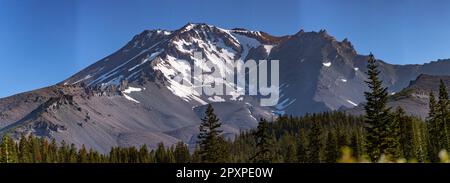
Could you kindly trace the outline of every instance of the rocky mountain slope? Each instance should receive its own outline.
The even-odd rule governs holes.
[[[410,82],[409,86],[405,88],[397,93],[392,93],[388,102],[388,106],[395,110],[398,106],[404,109],[410,115],[425,119],[427,118],[429,110],[429,96],[430,92],[433,92],[436,98],[438,96],[440,80],[443,80],[446,86],[450,86],[450,76],[443,76],[435,75],[421,74],[414,80]],[[364,111],[363,104],[354,108],[346,110],[350,113],[356,115],[363,115]],[[448,87],[448,92],[450,92],[450,87]]]
[[[10,133],[17,136],[22,133],[32,133],[80,145],[85,144],[89,147],[105,152],[112,146],[122,146],[139,145],[145,143],[152,147],[161,141],[168,145],[181,140],[190,144],[195,143],[196,133],[206,104],[212,103],[224,124],[223,128],[227,137],[232,138],[241,131],[255,127],[259,118],[272,118],[280,114],[301,115],[307,113],[352,108],[364,101],[363,93],[366,89],[364,82],[367,56],[359,55],[348,40],[339,41],[323,30],[316,32],[306,32],[302,30],[293,35],[278,37],[263,32],[238,29],[227,30],[210,25],[190,23],[177,30],[147,30],[137,35],[121,49],[56,85],[45,88],[0,99],[0,134]],[[201,62],[194,54],[200,52],[202,57],[215,63],[227,63],[237,60],[280,60],[280,100],[277,106],[260,106],[259,101],[260,96],[252,96],[235,93],[228,95],[205,96],[182,85],[175,80],[177,76],[189,74],[185,68]],[[450,75],[450,60],[441,60],[422,65],[393,65],[380,60],[379,63],[385,85],[393,92],[398,92],[421,74]],[[226,86],[233,85],[233,81],[224,81]],[[177,61],[179,59],[186,60],[189,64]],[[230,72],[224,68],[223,72]],[[194,81],[202,78],[193,78]]]

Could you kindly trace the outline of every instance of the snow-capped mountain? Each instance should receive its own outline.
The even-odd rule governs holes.
[[[293,35],[278,37],[259,31],[252,31],[240,28],[229,30],[206,24],[196,24],[190,23],[177,30],[147,30],[137,35],[121,49],[56,85],[45,88],[0,99],[0,134],[11,133],[17,135],[21,133],[32,133],[94,148],[103,152],[108,151],[111,146],[122,146],[139,145],[145,143],[153,148],[159,141],[169,145],[181,140],[190,144],[195,143],[199,124],[206,104],[212,103],[222,122],[225,134],[231,138],[241,131],[256,127],[258,118],[273,118],[280,114],[300,115],[308,113],[355,107],[364,101],[366,61],[368,57],[358,54],[348,40],[338,41],[323,30],[316,32],[306,32],[302,30]],[[237,92],[227,95],[206,96],[181,84],[176,80],[177,76],[190,74],[185,69],[200,62],[199,56],[214,63],[227,63],[237,60],[279,60],[280,72],[280,99],[276,106],[260,106],[258,96],[243,95]],[[383,79],[392,92],[397,92],[406,86],[420,74],[450,75],[450,60],[443,60],[423,65],[394,65],[379,61]],[[232,86],[234,81],[223,81],[225,86]],[[231,72],[225,68],[219,68],[221,72]],[[201,79],[193,77],[193,81]]]

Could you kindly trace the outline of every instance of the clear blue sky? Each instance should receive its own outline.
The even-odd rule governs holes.
[[[0,0],[0,97],[38,88],[57,83],[120,48],[136,34],[146,29],[160,28],[173,30],[179,28],[188,22],[203,22],[226,28],[244,27],[253,30],[260,30],[277,35],[293,34],[299,30],[314,31],[325,29],[340,40],[348,37],[359,53],[366,54],[372,51],[379,58],[392,63],[402,64],[411,63],[421,63],[442,58],[450,58],[450,1],[446,0],[295,0],[278,1],[250,0],[161,0],[157,1],[145,0]]]

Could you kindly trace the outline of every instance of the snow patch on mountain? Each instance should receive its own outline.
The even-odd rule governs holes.
[[[129,96],[125,94],[123,94],[123,95],[126,99],[139,104],[140,102]]]
[[[243,35],[241,35],[237,33],[231,33],[231,34],[239,43],[243,49],[243,51],[240,58],[241,60],[245,60],[248,54],[248,53],[251,48],[255,48],[261,45],[261,43],[257,40],[253,38],[248,37]]]
[[[75,84],[79,83],[83,81],[91,78],[92,76],[90,74],[88,75],[82,79],[79,80],[73,83]]]
[[[348,99],[346,101],[349,103],[354,106],[358,106],[359,105],[354,102]]]
[[[329,67],[331,66],[331,62],[326,62],[322,63],[324,65],[322,66]]]
[[[138,64],[129,69],[128,71],[132,71],[137,68],[149,61],[151,61],[157,57],[155,56],[157,56],[163,52],[165,50],[160,50],[162,51],[155,52],[153,53],[149,56],[143,60],[142,59],[141,63]]]
[[[183,79],[187,79],[182,76],[188,76],[191,68],[190,65],[183,62],[178,61],[175,57],[168,55],[167,59],[157,64],[154,69],[162,72],[169,83],[167,87],[174,95],[178,96],[187,102],[193,100],[198,102],[201,104],[208,104],[198,96],[200,95],[192,86],[189,81],[184,80],[180,82],[175,80],[175,77],[180,77]],[[184,82],[188,82],[188,85],[182,83]]]
[[[214,97],[209,97],[208,100],[212,102],[225,102],[225,99],[221,98],[223,97],[216,96],[212,96]]]
[[[139,92],[145,90],[145,88],[137,88],[133,87],[129,87],[123,91],[123,93],[130,94],[132,92]]]
[[[275,45],[264,45],[264,47],[266,51],[267,54],[269,55],[270,54],[272,49],[274,46]]]

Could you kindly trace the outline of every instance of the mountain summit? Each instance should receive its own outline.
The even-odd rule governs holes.
[[[271,119],[280,114],[302,115],[309,113],[357,107],[364,99],[363,93],[366,89],[365,76],[367,56],[358,54],[349,40],[338,41],[324,30],[317,32],[306,32],[302,30],[293,35],[277,37],[261,31],[252,31],[240,28],[229,30],[206,24],[189,23],[177,30],[146,30],[133,37],[131,41],[114,53],[95,63],[56,85],[0,99],[0,134],[11,133],[17,136],[23,133],[30,133],[80,145],[84,145],[106,153],[112,146],[126,146],[146,144],[153,148],[160,142],[170,145],[179,141],[195,144],[200,120],[207,104],[212,103],[224,125],[223,129],[227,137],[231,138],[240,131],[255,128],[259,118]],[[237,95],[217,96],[205,96],[187,89],[174,79],[181,74],[180,70],[190,66],[176,60],[186,60],[190,65],[200,62],[194,54],[201,53],[204,58],[213,62],[231,62],[235,60],[280,60],[280,99],[278,105],[270,107],[261,107],[257,101],[258,96]],[[442,60],[422,65],[394,65],[379,60],[377,62],[382,73],[381,77],[391,92],[398,92],[421,74],[450,75],[450,60]],[[228,86],[233,83],[223,83]]]

